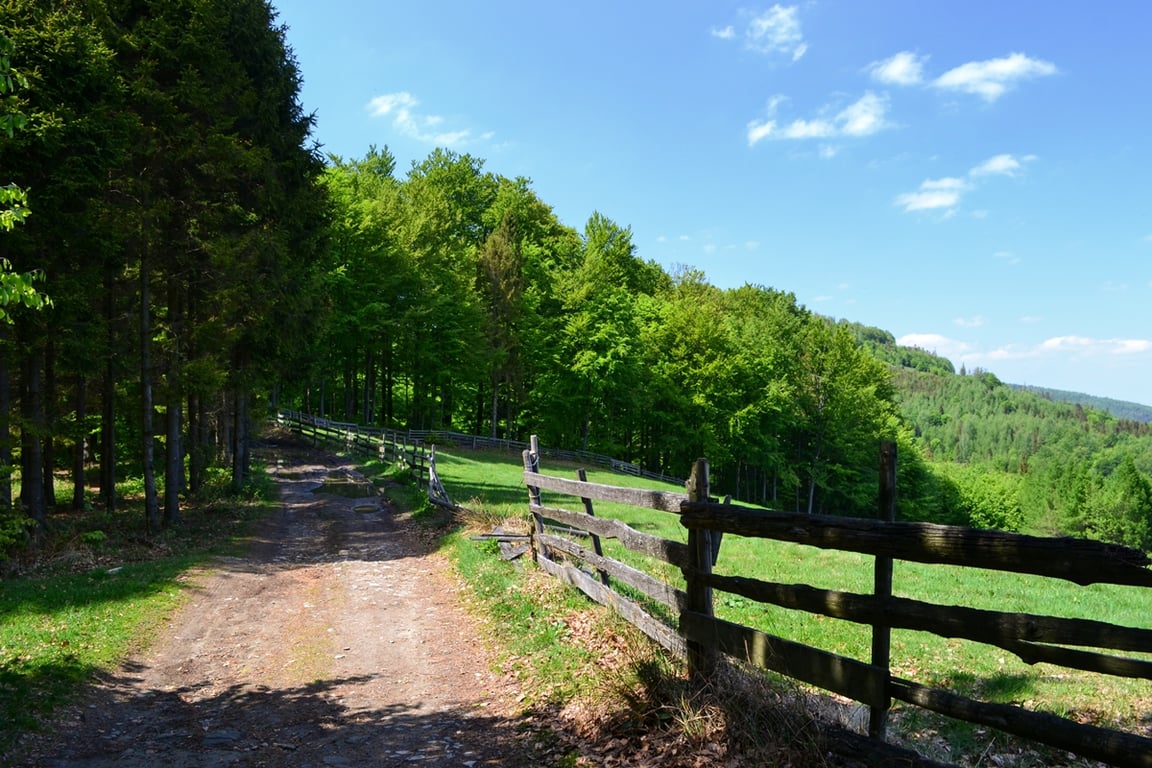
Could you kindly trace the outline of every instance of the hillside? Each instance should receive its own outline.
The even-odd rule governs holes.
[[[1080,405],[1085,408],[1091,408],[1109,413],[1118,418],[1147,423],[1152,422],[1152,406],[1106,398],[1082,393],[1028,385],[1009,385],[1017,389],[1030,392],[1054,401]]]
[[[899,346],[890,332],[848,321],[836,322],[850,332],[860,346],[889,366],[908,445],[902,449],[901,512],[907,516],[933,521],[1050,534],[1087,536],[1147,548],[1152,544],[1152,408],[1078,393],[1005,384],[988,370],[955,371],[950,361],[923,350]]]

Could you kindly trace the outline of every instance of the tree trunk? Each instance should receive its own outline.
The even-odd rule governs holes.
[[[154,454],[153,395],[151,353],[151,325],[149,272],[146,259],[142,259],[140,269],[140,299],[141,390],[142,420],[142,466],[144,478],[145,508],[145,522],[149,532],[155,532],[159,530],[161,522],[155,474]]]
[[[0,511],[10,510],[12,506],[12,465],[13,457],[11,427],[11,410],[10,373],[7,348],[0,348]]]
[[[198,395],[189,394],[187,407],[188,423],[189,488],[190,494],[196,494],[202,486],[205,466],[204,452],[205,448],[201,424],[203,417],[201,399]]]
[[[36,522],[40,533],[44,532],[47,522],[47,512],[43,493],[44,485],[42,473],[43,467],[42,445],[40,434],[43,427],[43,400],[41,370],[43,362],[43,350],[38,348],[25,360],[22,391],[21,410],[24,424],[21,430],[21,504],[25,513]]]
[[[113,290],[114,284],[112,276],[106,275],[104,282],[104,320],[106,325],[108,350],[102,382],[100,473],[100,495],[104,508],[110,512],[115,510],[116,457],[115,414],[115,395],[116,389],[114,357],[111,350],[115,349],[114,340],[114,306]]]
[[[385,336],[382,349],[382,388],[381,392],[382,398],[381,404],[383,411],[383,425],[388,426],[394,426],[394,411],[393,388],[394,383],[393,362],[393,350],[390,340]]]
[[[55,416],[56,392],[55,359],[55,344],[50,340],[46,343],[43,360],[44,370],[43,389],[41,400],[43,414],[41,420],[41,437],[43,469],[42,476],[44,487],[44,504],[46,509],[54,509],[57,505],[54,480],[54,473],[56,465]]]
[[[73,446],[72,469],[72,476],[73,488],[71,508],[78,511],[83,510],[85,506],[86,479],[85,472],[85,463],[87,444],[87,398],[88,384],[85,375],[79,375],[76,383],[74,408],[76,416],[76,432]]]
[[[249,453],[248,394],[238,387],[234,391],[234,442],[232,464],[232,484],[233,490],[238,492],[242,489],[247,478],[250,464]]]
[[[343,420],[350,422],[355,421],[355,390],[354,386],[355,376],[353,358],[354,357],[350,356],[345,358],[343,369],[344,391],[344,407]]]
[[[491,437],[495,440],[498,436],[498,431],[497,427],[499,415],[499,379],[494,375],[491,382],[492,386],[491,415]]]
[[[172,340],[169,352],[168,383],[166,390],[166,430],[165,483],[163,521],[165,527],[178,523],[180,519],[179,498],[186,485],[181,427],[183,419],[182,405],[181,358],[180,342],[183,332],[183,315],[179,293],[179,283],[174,278],[169,285],[169,311]]]

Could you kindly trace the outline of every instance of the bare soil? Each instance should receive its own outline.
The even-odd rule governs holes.
[[[267,458],[280,492],[281,504],[244,557],[224,559],[193,578],[193,596],[146,648],[98,682],[47,731],[25,743],[20,765],[48,768],[223,768],[357,766],[534,766],[551,764],[557,755],[544,733],[517,717],[515,683],[495,672],[445,561],[429,549],[426,538],[381,496],[358,498],[316,492],[329,477],[353,478],[351,466],[336,457],[272,442]]]

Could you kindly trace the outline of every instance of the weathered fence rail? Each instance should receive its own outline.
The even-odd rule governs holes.
[[[571,450],[548,448],[541,455],[548,458],[564,462],[605,468],[614,472],[652,480],[679,484],[684,482],[683,478],[677,478],[648,470],[637,464],[623,461],[604,455],[582,450]],[[519,453],[530,448],[530,443],[507,439],[478,436],[443,430],[409,430],[406,434],[412,439],[419,440],[427,444],[451,444],[457,447],[485,450],[493,450]]]
[[[404,463],[415,475],[421,487],[429,487],[434,460],[433,453],[423,442],[403,432],[376,427],[368,427],[321,418],[295,411],[278,411],[277,422],[316,447],[327,447],[374,456],[387,463]]]
[[[540,567],[616,610],[662,646],[687,659],[690,673],[707,677],[722,653],[852,699],[870,708],[869,736],[883,742],[889,705],[893,699],[1115,765],[1152,768],[1152,739],[1137,734],[1109,729],[1011,705],[988,703],[893,676],[889,663],[891,628],[908,629],[979,642],[1010,651],[1028,664],[1042,662],[1097,673],[1152,680],[1152,661],[1104,653],[1102,649],[1152,655],[1152,629],[1118,626],[1107,622],[942,605],[891,596],[891,560],[1000,570],[1066,580],[1081,585],[1107,583],[1152,588],[1148,555],[1133,549],[1078,539],[1055,539],[927,524],[780,513],[710,499],[706,462],[698,462],[684,494],[610,486],[540,474],[538,449],[524,452],[526,484],[536,528],[531,545]],[[858,594],[712,572],[723,533],[867,554],[877,558],[874,593]],[[714,617],[712,591],[722,591],[756,601],[871,626],[873,634],[871,661],[863,662]],[[678,514],[687,535],[687,544],[640,532],[619,521],[592,515],[594,501],[608,501]],[[684,579],[683,590],[600,553],[599,538],[614,538],[626,549],[680,568]],[[612,582],[626,585],[680,618],[676,629],[615,589]],[[895,475],[894,447],[882,462],[881,518],[891,515]],[[546,519],[591,534],[594,549],[547,532]],[[541,503],[541,491],[579,498],[583,513]]]

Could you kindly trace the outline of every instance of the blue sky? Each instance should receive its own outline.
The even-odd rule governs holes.
[[[564,223],[580,230],[594,210],[631,229],[639,256],[665,264],[698,266],[721,288],[753,283],[791,292],[810,310],[887,329],[901,341],[995,373],[1003,380],[1152,404],[1152,47],[1152,3],[817,0],[797,4],[588,0],[577,3],[452,0],[383,3],[364,0],[274,0],[304,76],[303,106],[317,115],[316,137],[328,152],[355,159],[375,144],[394,153],[401,173],[438,145],[484,159],[487,171],[525,178]]]

